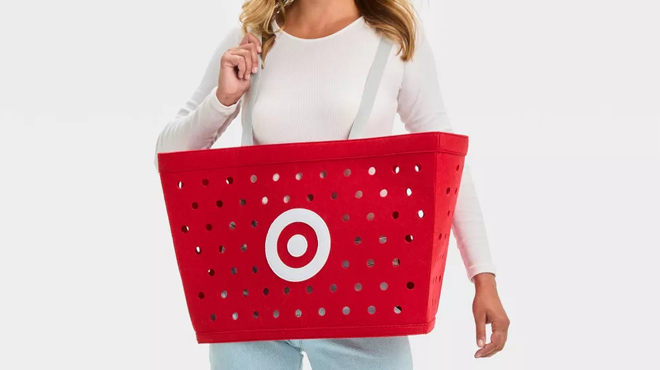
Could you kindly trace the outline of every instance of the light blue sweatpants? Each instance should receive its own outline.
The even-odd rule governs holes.
[[[413,370],[412,359],[409,341],[407,336],[394,337],[363,338],[345,339],[326,339],[246,342],[226,343],[210,343],[209,348],[209,356],[212,370],[297,370],[302,369],[303,352],[307,355],[313,370]]]

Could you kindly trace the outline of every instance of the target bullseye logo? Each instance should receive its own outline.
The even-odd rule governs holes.
[[[330,251],[330,242],[331,242],[329,230],[322,217],[310,210],[303,208],[294,208],[281,213],[271,224],[268,230],[265,243],[265,250],[267,262],[276,275],[285,280],[293,282],[298,282],[307,280],[316,275],[323,267],[327,261]],[[318,244],[315,255],[309,263],[301,267],[291,267],[284,263],[280,257],[278,251],[278,241],[283,230],[287,226],[298,222],[303,223],[311,227],[315,234]],[[287,242],[287,252],[293,257],[301,257],[308,251],[308,240],[302,234],[297,234],[292,236]]]

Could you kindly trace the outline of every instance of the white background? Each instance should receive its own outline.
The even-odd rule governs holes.
[[[659,150],[659,6],[657,1],[564,0],[548,1],[505,0],[501,1],[416,1],[434,49],[446,106],[456,132],[470,135],[470,160],[498,272],[499,291],[512,323],[506,350],[489,359],[473,359],[476,344],[471,309],[472,291],[453,241],[436,329],[429,335],[412,338],[416,369],[657,369],[659,365]],[[0,344],[0,369],[208,369],[208,346],[196,344],[184,299],[153,156],[157,135],[195,88],[217,42],[237,22],[241,1],[95,1],[54,1],[6,2],[0,6]],[[240,126],[238,118],[215,147],[238,145]]]

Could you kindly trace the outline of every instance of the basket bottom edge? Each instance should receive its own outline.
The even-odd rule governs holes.
[[[283,340],[317,339],[357,338],[364,337],[383,337],[427,334],[432,331],[435,325],[435,318],[431,322],[419,324],[393,325],[385,326],[358,326],[354,327],[308,328],[271,329],[267,330],[234,331],[201,333],[195,334],[198,344],[211,343],[245,342],[254,341]]]

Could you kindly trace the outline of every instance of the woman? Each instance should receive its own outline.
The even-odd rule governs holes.
[[[242,25],[234,27],[218,45],[200,84],[190,99],[158,137],[156,153],[210,148],[240,111],[244,94],[251,85],[250,76],[259,69],[257,53],[261,53],[263,64],[260,74],[259,94],[252,112],[254,144],[265,144],[346,139],[358,107],[367,74],[381,35],[397,42],[390,52],[363,138],[391,135],[394,117],[398,113],[408,132],[437,131],[452,132],[442,101],[433,56],[422,29],[418,27],[413,7],[408,0],[249,0],[244,3],[240,18]],[[210,361],[213,369],[299,369],[305,351],[314,369],[413,369],[408,337],[387,337],[328,340],[298,340],[210,344]],[[469,170],[466,164],[455,211],[453,228],[469,279],[476,285],[473,310],[476,326],[477,357],[489,357],[502,349],[506,341],[509,322],[496,290],[495,276],[478,201]],[[485,326],[490,323],[492,327],[491,343],[487,343]],[[247,28],[262,35],[262,44]]]

